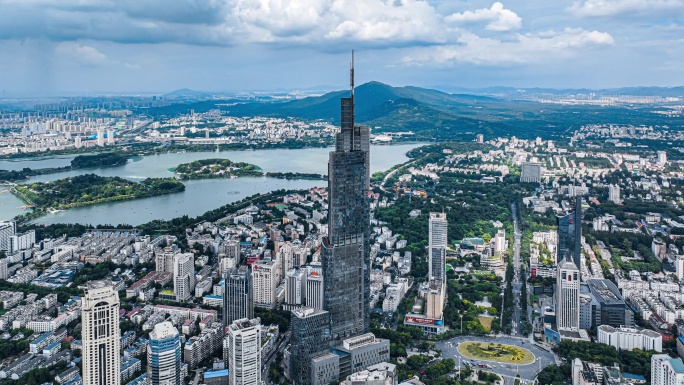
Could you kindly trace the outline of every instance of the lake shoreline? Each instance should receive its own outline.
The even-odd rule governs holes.
[[[49,212],[32,222],[43,224],[61,223],[100,224],[110,224],[125,223],[133,225],[145,223],[155,219],[168,220],[185,215],[194,216],[255,194],[278,190],[302,190],[314,187],[326,187],[326,179],[311,179],[307,178],[283,179],[265,176],[257,177],[249,176],[234,178],[223,178],[182,180],[187,188],[182,192],[148,198],[134,199],[112,203],[105,203],[58,212]],[[21,183],[47,182],[87,173],[95,173],[101,176],[116,176],[133,181],[140,181],[148,178],[173,177],[174,173],[170,170],[180,164],[213,157],[258,165],[264,173],[301,175],[311,174],[326,175],[330,147],[328,148],[246,150],[188,152],[160,154],[137,157],[135,161],[122,166],[85,170],[79,170],[33,177]],[[371,145],[371,172],[382,171],[409,160],[405,154],[412,149],[425,145],[425,142],[411,145]],[[29,167],[33,169],[68,165],[71,158],[63,156],[49,159],[32,158],[24,163],[16,159],[0,161],[0,169]],[[0,219],[7,220],[28,212],[18,207],[25,204],[12,194],[0,194]]]

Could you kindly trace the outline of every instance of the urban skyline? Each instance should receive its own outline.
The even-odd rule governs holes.
[[[0,0],[0,54],[0,105],[0,357],[0,385],[636,385],[684,385],[684,87],[582,90],[638,81],[673,86],[684,73],[680,65],[683,0],[563,0],[559,3],[420,0],[292,0],[181,0],[176,3],[93,0],[65,4],[52,0]],[[577,86],[578,90],[476,86],[519,84]],[[348,90],[322,93],[335,87],[348,71]],[[427,84],[452,93],[412,86],[394,87],[371,79],[400,85]],[[201,89],[164,93],[163,87]],[[74,90],[81,96],[54,97]],[[123,95],[132,86],[144,92]]]

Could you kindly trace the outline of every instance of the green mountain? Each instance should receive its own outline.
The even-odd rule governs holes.
[[[394,132],[414,132],[412,139],[425,140],[433,140],[472,139],[478,133],[493,135],[515,135],[520,130],[520,137],[531,137],[536,134],[526,128],[520,128],[510,124],[510,120],[531,117],[521,115],[527,111],[541,108],[539,104],[528,102],[516,102],[484,96],[461,94],[451,94],[435,90],[416,87],[394,87],[378,82],[368,82],[355,89],[357,123],[371,125],[373,133]],[[235,116],[256,116],[293,117],[310,120],[320,119],[339,124],[340,108],[340,98],[349,96],[349,91],[337,91],[318,96],[277,103],[242,103],[221,108]]]
[[[537,136],[558,140],[582,125],[607,123],[622,124],[666,125],[683,129],[683,124],[674,118],[653,114],[649,106],[612,107],[555,105],[526,101],[515,101],[486,96],[466,94],[452,94],[435,90],[416,87],[394,87],[378,82],[369,82],[355,88],[357,123],[371,125],[372,133],[401,132],[414,132],[408,139],[419,140],[451,140],[458,139],[471,140],[480,132],[488,138],[495,136],[516,136],[522,138],[533,138]],[[209,100],[150,109],[146,112],[152,116],[172,116],[194,109],[197,113],[217,107],[232,116],[255,116],[290,117],[308,120],[323,120],[339,125],[340,111],[340,98],[349,96],[349,90],[332,92],[319,96],[287,101]]]

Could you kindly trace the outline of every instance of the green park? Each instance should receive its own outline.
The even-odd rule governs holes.
[[[524,365],[534,363],[534,354],[528,350],[523,348],[514,346],[494,343],[470,342],[463,342],[458,347],[459,353],[466,358],[471,359],[497,362],[509,364],[515,364]]]

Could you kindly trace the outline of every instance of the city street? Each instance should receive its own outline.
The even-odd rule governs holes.
[[[514,251],[513,255],[514,277],[512,284],[514,299],[514,305],[513,319],[514,325],[512,333],[513,336],[517,336],[526,337],[520,332],[521,320],[521,309],[520,296],[522,285],[522,279],[526,279],[526,277],[521,277],[520,262],[521,239],[522,233],[519,227],[518,218],[517,206],[514,202],[512,205],[512,210],[514,226]]]
[[[458,368],[460,356],[461,366],[463,368],[465,360],[469,361],[477,366],[479,364],[486,364],[492,366],[489,368],[483,368],[483,370],[510,377],[514,377],[519,373],[522,380],[533,381],[540,370],[545,367],[556,362],[556,357],[554,353],[540,349],[533,344],[529,339],[504,336],[490,337],[462,336],[445,341],[441,341],[436,343],[438,349],[441,349],[443,358],[450,358],[454,359]],[[480,360],[472,360],[462,357],[458,350],[457,343],[466,342],[468,341],[476,341],[505,344],[522,347],[532,352],[535,357],[535,362],[527,365],[504,364],[496,362]],[[447,345],[448,341],[452,343],[452,347]],[[476,367],[473,369],[480,369]]]

